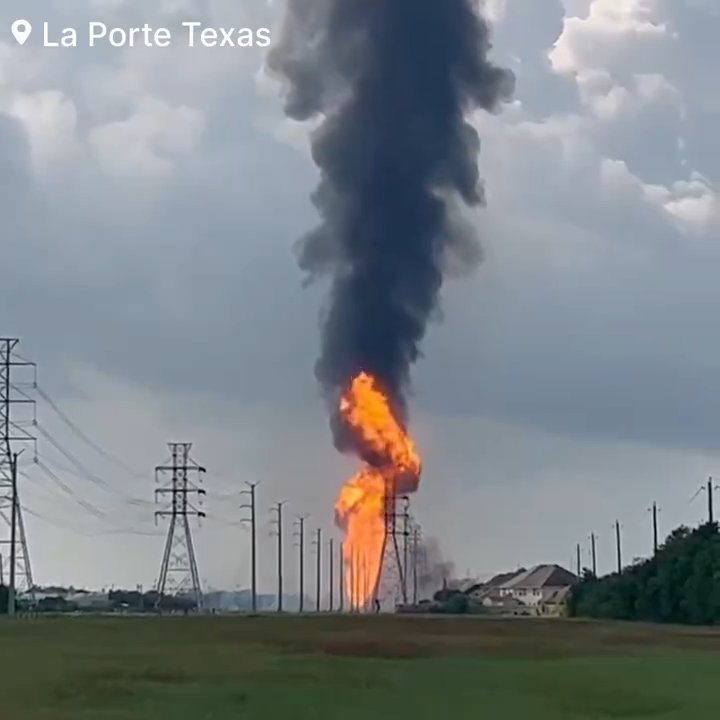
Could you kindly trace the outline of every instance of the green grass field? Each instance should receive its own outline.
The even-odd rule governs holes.
[[[305,617],[167,618],[54,618],[0,622],[0,720],[234,720],[238,719],[347,720],[382,718],[449,720],[489,717],[516,720],[623,718],[714,719],[720,716],[720,634],[710,631],[554,620],[501,620],[393,617]]]

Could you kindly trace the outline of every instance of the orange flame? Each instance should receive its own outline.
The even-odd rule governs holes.
[[[373,458],[373,465],[367,464],[343,486],[335,507],[337,517],[346,534],[343,546],[346,592],[352,608],[363,609],[374,596],[381,568],[386,532],[386,499],[389,493],[395,494],[412,492],[417,489],[421,470],[421,461],[413,442],[392,411],[388,399],[371,375],[360,373],[341,398],[339,406],[341,415],[353,433],[364,456]]]

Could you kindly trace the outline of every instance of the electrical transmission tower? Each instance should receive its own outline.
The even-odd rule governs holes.
[[[15,354],[19,339],[0,338],[0,575],[9,578],[8,613],[15,613],[17,591],[28,592],[30,603],[34,606],[34,587],[21,504],[18,491],[18,454],[16,444],[35,443],[35,438],[27,429],[35,424],[35,401],[29,396],[29,391],[36,386],[36,365]],[[12,411],[16,405],[30,409],[22,418],[15,417]],[[15,380],[15,376],[23,371],[32,373],[32,381]]]
[[[202,594],[190,524],[190,517],[205,518],[205,513],[190,503],[190,496],[203,497],[206,491],[190,480],[190,473],[197,473],[200,482],[206,469],[189,458],[192,443],[170,443],[171,457],[170,463],[156,467],[156,481],[160,482],[160,475],[171,473],[170,483],[156,490],[156,501],[159,496],[170,496],[170,505],[155,513],[156,518],[170,517],[170,522],[157,587],[158,598],[157,602],[159,607],[164,594],[191,596],[195,602],[198,611],[202,610],[203,603]]]
[[[404,518],[408,511],[406,505],[402,513],[398,513],[397,508],[398,500],[402,499],[407,503],[408,499],[404,495],[400,499],[395,493],[393,483],[386,483],[384,520],[385,528],[381,565],[374,594],[375,608],[394,611],[398,604],[407,602],[406,565],[406,553],[402,553],[397,536],[403,536],[409,532],[407,522]],[[398,518],[403,518],[403,522],[398,528]]]

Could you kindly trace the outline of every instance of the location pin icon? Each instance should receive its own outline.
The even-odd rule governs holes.
[[[27,40],[31,34],[32,30],[31,24],[28,20],[19,19],[12,24],[11,31],[18,44],[22,46]]]

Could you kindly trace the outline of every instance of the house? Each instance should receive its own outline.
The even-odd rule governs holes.
[[[499,595],[503,597],[511,597],[521,601],[526,605],[540,610],[544,607],[558,604],[560,597],[563,603],[570,588],[578,582],[579,578],[573,573],[558,565],[552,564],[548,565],[539,565],[515,576],[503,583],[498,589]]]
[[[492,600],[500,597],[499,590],[502,586],[514,578],[526,572],[525,567],[515,571],[503,573],[496,575],[486,582],[477,583],[465,589],[464,592],[469,596],[472,601],[485,605],[492,604],[484,601],[488,599]]]

